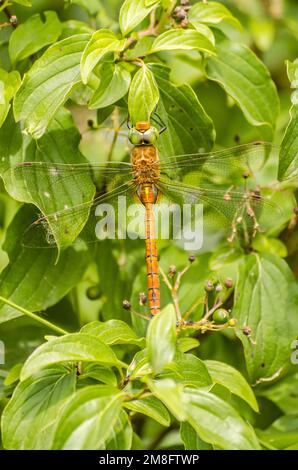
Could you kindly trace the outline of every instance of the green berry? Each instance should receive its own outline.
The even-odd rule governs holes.
[[[229,319],[229,315],[228,311],[222,308],[220,308],[213,313],[213,321],[217,324],[222,324],[226,323]]]
[[[212,281],[211,280],[207,280],[204,286],[204,288],[206,292],[210,292],[214,290],[214,285]]]

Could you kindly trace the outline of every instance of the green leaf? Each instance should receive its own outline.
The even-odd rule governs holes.
[[[122,64],[103,64],[100,69],[98,73],[100,79],[100,83],[98,87],[95,91],[88,105],[90,109],[94,109],[103,108],[109,106],[122,98],[128,92],[131,80],[130,74]]]
[[[119,367],[125,365],[119,361],[111,348],[93,336],[87,334],[77,333],[73,333],[62,337],[56,338],[38,347],[27,360],[24,365],[21,374],[21,380],[24,380],[40,369],[54,364],[66,362],[96,362],[101,364]]]
[[[227,364],[219,361],[207,360],[205,363],[213,381],[213,382],[221,385],[225,387],[232,393],[238,396],[248,403],[252,408],[254,410],[258,413],[259,409],[258,404],[251,388],[243,376],[239,371]]]
[[[88,24],[83,21],[82,21],[71,19],[68,20],[62,23],[63,30],[60,38],[63,39],[78,34],[88,34],[90,35],[94,33],[94,29],[88,25]]]
[[[178,338],[177,347],[180,352],[185,353],[189,351],[198,347],[200,343],[196,338],[188,337],[180,337],[182,338]]]
[[[188,389],[184,391],[188,401],[187,409],[188,413],[188,421],[203,440],[223,450],[259,450],[260,448],[256,435],[250,425],[244,421],[235,409],[228,403],[211,393],[197,389]]]
[[[187,401],[183,392],[184,387],[182,384],[178,383],[171,379],[164,379],[160,380],[155,380],[148,383],[149,388],[156,398],[163,402],[170,411],[176,418],[177,420],[182,421],[186,420],[187,416]]]
[[[286,64],[288,78],[291,84],[291,88],[298,88],[297,76],[298,64],[298,60],[296,59],[292,62],[288,60],[285,62]]]
[[[192,25],[195,29],[197,32],[206,37],[213,46],[215,46],[215,39],[214,35],[212,31],[209,27],[204,24],[196,22],[193,22]]]
[[[75,392],[76,374],[75,369],[68,369],[59,365],[42,371],[22,382],[18,384],[9,402],[4,411],[2,418],[2,436],[5,449],[25,450],[47,450],[51,448],[58,418],[67,399]]]
[[[32,0],[13,0],[13,3],[16,3],[24,6],[28,6],[28,7],[32,6]]]
[[[158,113],[167,126],[167,131],[160,136],[158,143],[158,148],[161,156],[167,156],[194,153],[201,151],[210,151],[213,145],[215,136],[215,132],[212,121],[206,113],[193,90],[189,85],[184,85],[177,87],[169,80],[170,69],[162,65],[156,64],[152,64],[150,67],[156,79],[160,92],[160,97]]]
[[[101,365],[97,363],[96,364],[92,363],[85,363],[82,369],[82,371],[79,377],[79,380],[84,380],[87,378],[91,378],[103,383],[104,384],[113,386],[117,386],[117,379],[115,374],[113,370],[109,367]]]
[[[130,87],[128,99],[128,107],[131,120],[134,125],[138,121],[150,121],[150,117],[156,106],[159,100],[159,91],[154,76],[149,68],[144,63],[141,68],[136,73],[134,76]]]
[[[123,35],[126,35],[134,29],[138,24],[142,22],[151,11],[157,7],[161,0],[153,0],[149,2],[145,0],[125,0],[121,8],[119,16],[120,29],[121,29]]]
[[[132,329],[124,322],[120,320],[109,320],[108,322],[102,322],[96,321],[89,323],[82,328],[81,332],[97,337],[101,341],[106,344],[110,345],[121,344],[135,344],[140,346],[144,345],[144,338],[138,338]]]
[[[109,52],[121,52],[123,49],[125,44],[125,40],[118,39],[116,35],[112,31],[105,29],[100,29],[94,33],[89,41],[86,46],[81,59],[81,74],[83,83],[87,84],[89,78],[91,73],[100,60]]]
[[[9,371],[4,381],[4,385],[7,386],[8,386],[14,383],[19,380],[21,370],[23,366],[22,362],[17,364],[15,364]]]
[[[294,62],[286,61],[288,78],[291,83],[291,88],[295,89],[292,96],[292,102],[293,104],[290,110],[290,119],[283,138],[280,151],[279,162],[279,170],[278,175],[279,179],[284,180],[296,177],[298,173],[298,139],[297,135],[298,125],[298,106],[297,101],[294,97],[298,92],[298,63],[296,59]]]
[[[240,267],[238,281],[236,287],[233,315],[237,320],[237,334],[243,343],[246,364],[252,383],[272,380],[278,376],[289,359],[291,341],[296,338],[296,333],[293,329],[294,315],[295,310],[294,301],[297,295],[297,290],[294,286],[293,276],[285,261],[274,255],[266,254],[253,254],[246,257]],[[247,326],[251,327],[251,333],[249,337],[242,332],[242,328]]]
[[[273,447],[277,449],[286,450],[298,450],[298,416],[294,414],[295,415],[287,415],[283,416],[272,423],[270,427],[265,430],[257,430],[257,434],[262,444],[267,444],[269,449]]]
[[[222,22],[226,22],[239,29],[243,29],[241,25],[237,18],[233,16],[229,10],[222,4],[217,2],[208,1],[208,3],[202,2],[197,3],[191,7],[188,13],[188,18],[191,23],[204,23],[210,25],[217,25]]]
[[[214,45],[202,34],[196,30],[188,29],[173,29],[163,33],[156,38],[153,43],[151,48],[150,53],[154,53],[162,51],[189,50],[196,50],[215,55],[216,51]]]
[[[149,361],[148,353],[147,349],[143,349],[135,354],[135,355],[127,370],[127,375],[131,378],[145,377],[151,374],[152,374],[152,369],[151,365]]]
[[[32,16],[26,21],[15,28],[10,37],[9,44],[9,53],[12,63],[15,63],[28,57],[34,54],[44,47],[53,43],[58,39],[62,31],[62,26],[55,11],[46,11],[41,14],[36,14]]]
[[[234,41],[222,40],[217,47],[217,51],[218,55],[209,59],[206,68],[208,78],[217,82],[236,102],[241,109],[248,122],[255,126],[264,126],[264,137],[272,138],[274,128],[277,116],[279,112],[279,100],[275,86],[266,67],[249,48]]]
[[[258,395],[265,397],[277,405],[284,413],[291,414],[296,414],[298,407],[298,398],[297,394],[298,380],[298,373],[296,373],[285,377],[268,387],[256,390]]]
[[[170,304],[151,320],[147,332],[147,344],[150,362],[152,366],[153,370],[156,374],[162,371],[173,359],[175,353],[177,337],[176,330],[176,316],[174,308],[172,304]]]
[[[167,366],[165,371],[162,375],[165,377],[174,379],[175,381],[183,383],[185,386],[198,387],[207,387],[212,385],[212,380],[210,376],[206,366],[202,360],[192,354],[184,354],[177,351],[173,362]]]
[[[280,150],[279,163],[279,171],[278,176],[280,180],[285,180],[291,178],[297,177],[298,173],[298,105],[293,105],[290,111],[290,120],[285,132],[282,142]]]
[[[187,422],[182,422],[180,426],[180,432],[181,440],[182,440],[184,444],[185,450],[211,450],[213,449],[212,445],[205,442],[200,438],[192,426]]]
[[[153,396],[149,396],[143,398],[127,402],[124,403],[125,408],[137,413],[140,413],[144,415],[148,416],[164,426],[170,426],[170,416],[167,410],[160,400]]]
[[[286,245],[280,240],[275,238],[270,238],[260,233],[258,233],[252,242],[252,248],[256,251],[260,253],[271,253],[283,258],[285,258],[288,254]]]
[[[0,128],[4,122],[11,107],[10,102],[19,88],[21,83],[20,75],[18,71],[14,71],[9,73],[4,70],[5,69],[0,69]]]
[[[92,179],[91,174],[75,172],[75,174],[69,174],[70,169],[65,169],[63,165],[73,163],[86,163],[87,161],[80,152],[78,148],[80,140],[80,135],[76,128],[70,112],[61,107],[49,126],[47,132],[36,142],[28,136],[22,137],[19,127],[13,122],[8,122],[5,131],[9,133],[14,140],[16,148],[10,146],[3,150],[3,167],[9,170],[3,174],[6,189],[14,199],[21,201],[35,204],[39,210],[36,219],[40,217],[40,212],[47,215],[86,203],[91,203],[95,193],[95,189]],[[48,220],[48,227],[58,246],[71,244],[77,237],[88,219],[88,209],[77,214],[75,222],[72,217],[65,217],[53,222],[53,217]],[[37,162],[63,164],[57,171],[52,168],[56,177],[51,177],[48,172],[39,172],[36,167],[31,168],[18,166],[24,161]],[[45,246],[42,241],[34,245],[34,229],[29,234],[33,236],[29,243],[30,247]],[[29,228],[30,220],[24,229]]]
[[[71,0],[72,3],[80,6],[86,10],[89,14],[91,16],[96,16],[96,14],[100,11],[102,7],[101,2],[100,2],[97,0]]]
[[[0,274],[0,292],[2,296],[31,311],[41,311],[55,304],[69,292],[81,279],[90,260],[85,247],[69,248],[63,251],[57,264],[57,255],[56,250],[23,247],[19,236],[26,231],[31,222],[36,219],[33,207],[28,205],[22,207],[16,215],[8,229],[4,248],[8,255],[10,262]],[[0,302],[0,324],[22,315],[20,311]],[[39,246],[40,240],[32,238],[32,244]]]
[[[14,113],[17,121],[25,120],[25,130],[35,138],[41,137],[44,133],[49,123],[56,113],[59,108],[64,104],[74,89],[80,82],[80,61],[82,53],[90,37],[87,33],[80,35],[76,35],[58,42],[49,47],[43,55],[37,60],[29,71],[25,75],[21,87],[16,96],[14,103]]]
[[[126,412],[122,410],[116,423],[111,433],[107,442],[104,446],[106,450],[130,450],[132,445],[133,433],[133,429]]]
[[[95,450],[102,447],[111,434],[118,419],[121,408],[120,394],[118,390],[107,386],[95,385],[97,386],[89,386],[77,391],[64,409],[60,417],[54,439],[53,449],[60,450]]]

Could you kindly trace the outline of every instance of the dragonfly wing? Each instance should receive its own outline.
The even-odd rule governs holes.
[[[261,142],[246,144],[223,150],[206,153],[202,153],[176,156],[167,158],[160,164],[161,174],[166,177],[177,180],[181,180],[188,174],[196,175],[200,186],[205,185],[223,184],[228,181],[240,181],[243,175],[253,175],[261,169],[273,148],[276,149],[271,143]]]
[[[96,223],[96,216],[100,216],[99,206],[106,208],[109,206],[113,209],[119,196],[127,197],[131,194],[135,192],[134,185],[131,181],[128,182],[124,181],[116,187],[107,192],[96,197],[92,200],[45,215],[37,214],[37,218],[35,222],[29,226],[23,235],[22,244],[27,247],[53,248],[60,247],[69,246],[77,239],[78,235],[87,243],[92,243],[98,241],[95,231]]]
[[[159,190],[163,197],[172,203],[177,204],[183,211],[188,206],[202,205],[202,221],[204,233],[209,233],[212,231],[228,232],[229,235],[233,237],[237,234],[244,235],[250,238],[258,231],[264,229],[268,222],[281,214],[281,209],[277,205],[263,197],[258,190],[253,191],[249,190],[235,191],[227,189],[226,191],[220,190],[195,187],[163,180],[161,180],[158,186]],[[196,213],[192,210],[192,219]]]
[[[113,189],[131,179],[131,174],[129,165],[119,163],[107,165],[92,165],[84,163],[80,164],[53,164],[42,162],[24,162],[13,167],[5,172],[4,178],[5,184],[7,189],[14,198],[24,202],[30,202],[37,206],[42,214],[49,217],[49,221],[54,223],[54,218],[50,215],[65,212],[71,212],[74,207],[85,208],[76,212],[76,219],[67,230],[63,237],[56,238],[57,243],[64,244],[69,242],[77,237],[81,229],[85,224],[88,217],[88,210],[91,206],[96,192],[96,183],[104,185],[106,190]],[[59,232],[61,236],[61,230]]]

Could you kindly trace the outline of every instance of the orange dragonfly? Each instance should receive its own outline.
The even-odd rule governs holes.
[[[33,201],[43,214],[30,226],[23,236],[23,243],[27,246],[67,246],[74,242],[74,238],[79,235],[86,242],[99,241],[95,228],[98,206],[105,202],[114,204],[119,196],[125,196],[128,204],[137,201],[145,208],[145,221],[144,219],[149,308],[152,315],[160,313],[160,291],[157,243],[154,206],[164,200],[182,206],[186,204],[202,204],[204,208],[204,216],[209,222],[216,220],[217,231],[229,226],[231,241],[238,235],[246,240],[245,243],[261,229],[261,221],[269,217],[272,219],[279,208],[262,196],[259,188],[251,188],[249,182],[255,174],[263,165],[272,148],[271,143],[255,142],[213,152],[171,156],[159,160],[157,146],[159,135],[167,129],[161,120],[157,118],[158,127],[154,127],[148,122],[139,122],[132,126],[128,122],[129,132],[129,141],[133,145],[130,162],[109,162],[101,164],[78,163],[74,164],[60,164],[40,162],[25,162],[18,164],[9,170],[19,188],[30,192]],[[72,204],[69,206],[61,202],[67,185],[71,180]],[[93,197],[93,182],[99,190]],[[55,199],[51,206],[51,194],[55,194]],[[33,189],[38,181],[38,190]]]

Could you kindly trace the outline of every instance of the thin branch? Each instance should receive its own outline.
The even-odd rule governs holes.
[[[159,268],[159,269],[161,273],[163,279],[169,290],[172,291],[173,286],[171,284],[167,276],[161,267],[160,265]]]
[[[17,310],[25,315],[38,322],[58,333],[64,335],[70,333],[65,330],[48,321],[41,317],[16,304],[9,300],[1,296],[0,297],[0,301],[1,301],[13,308]]]

